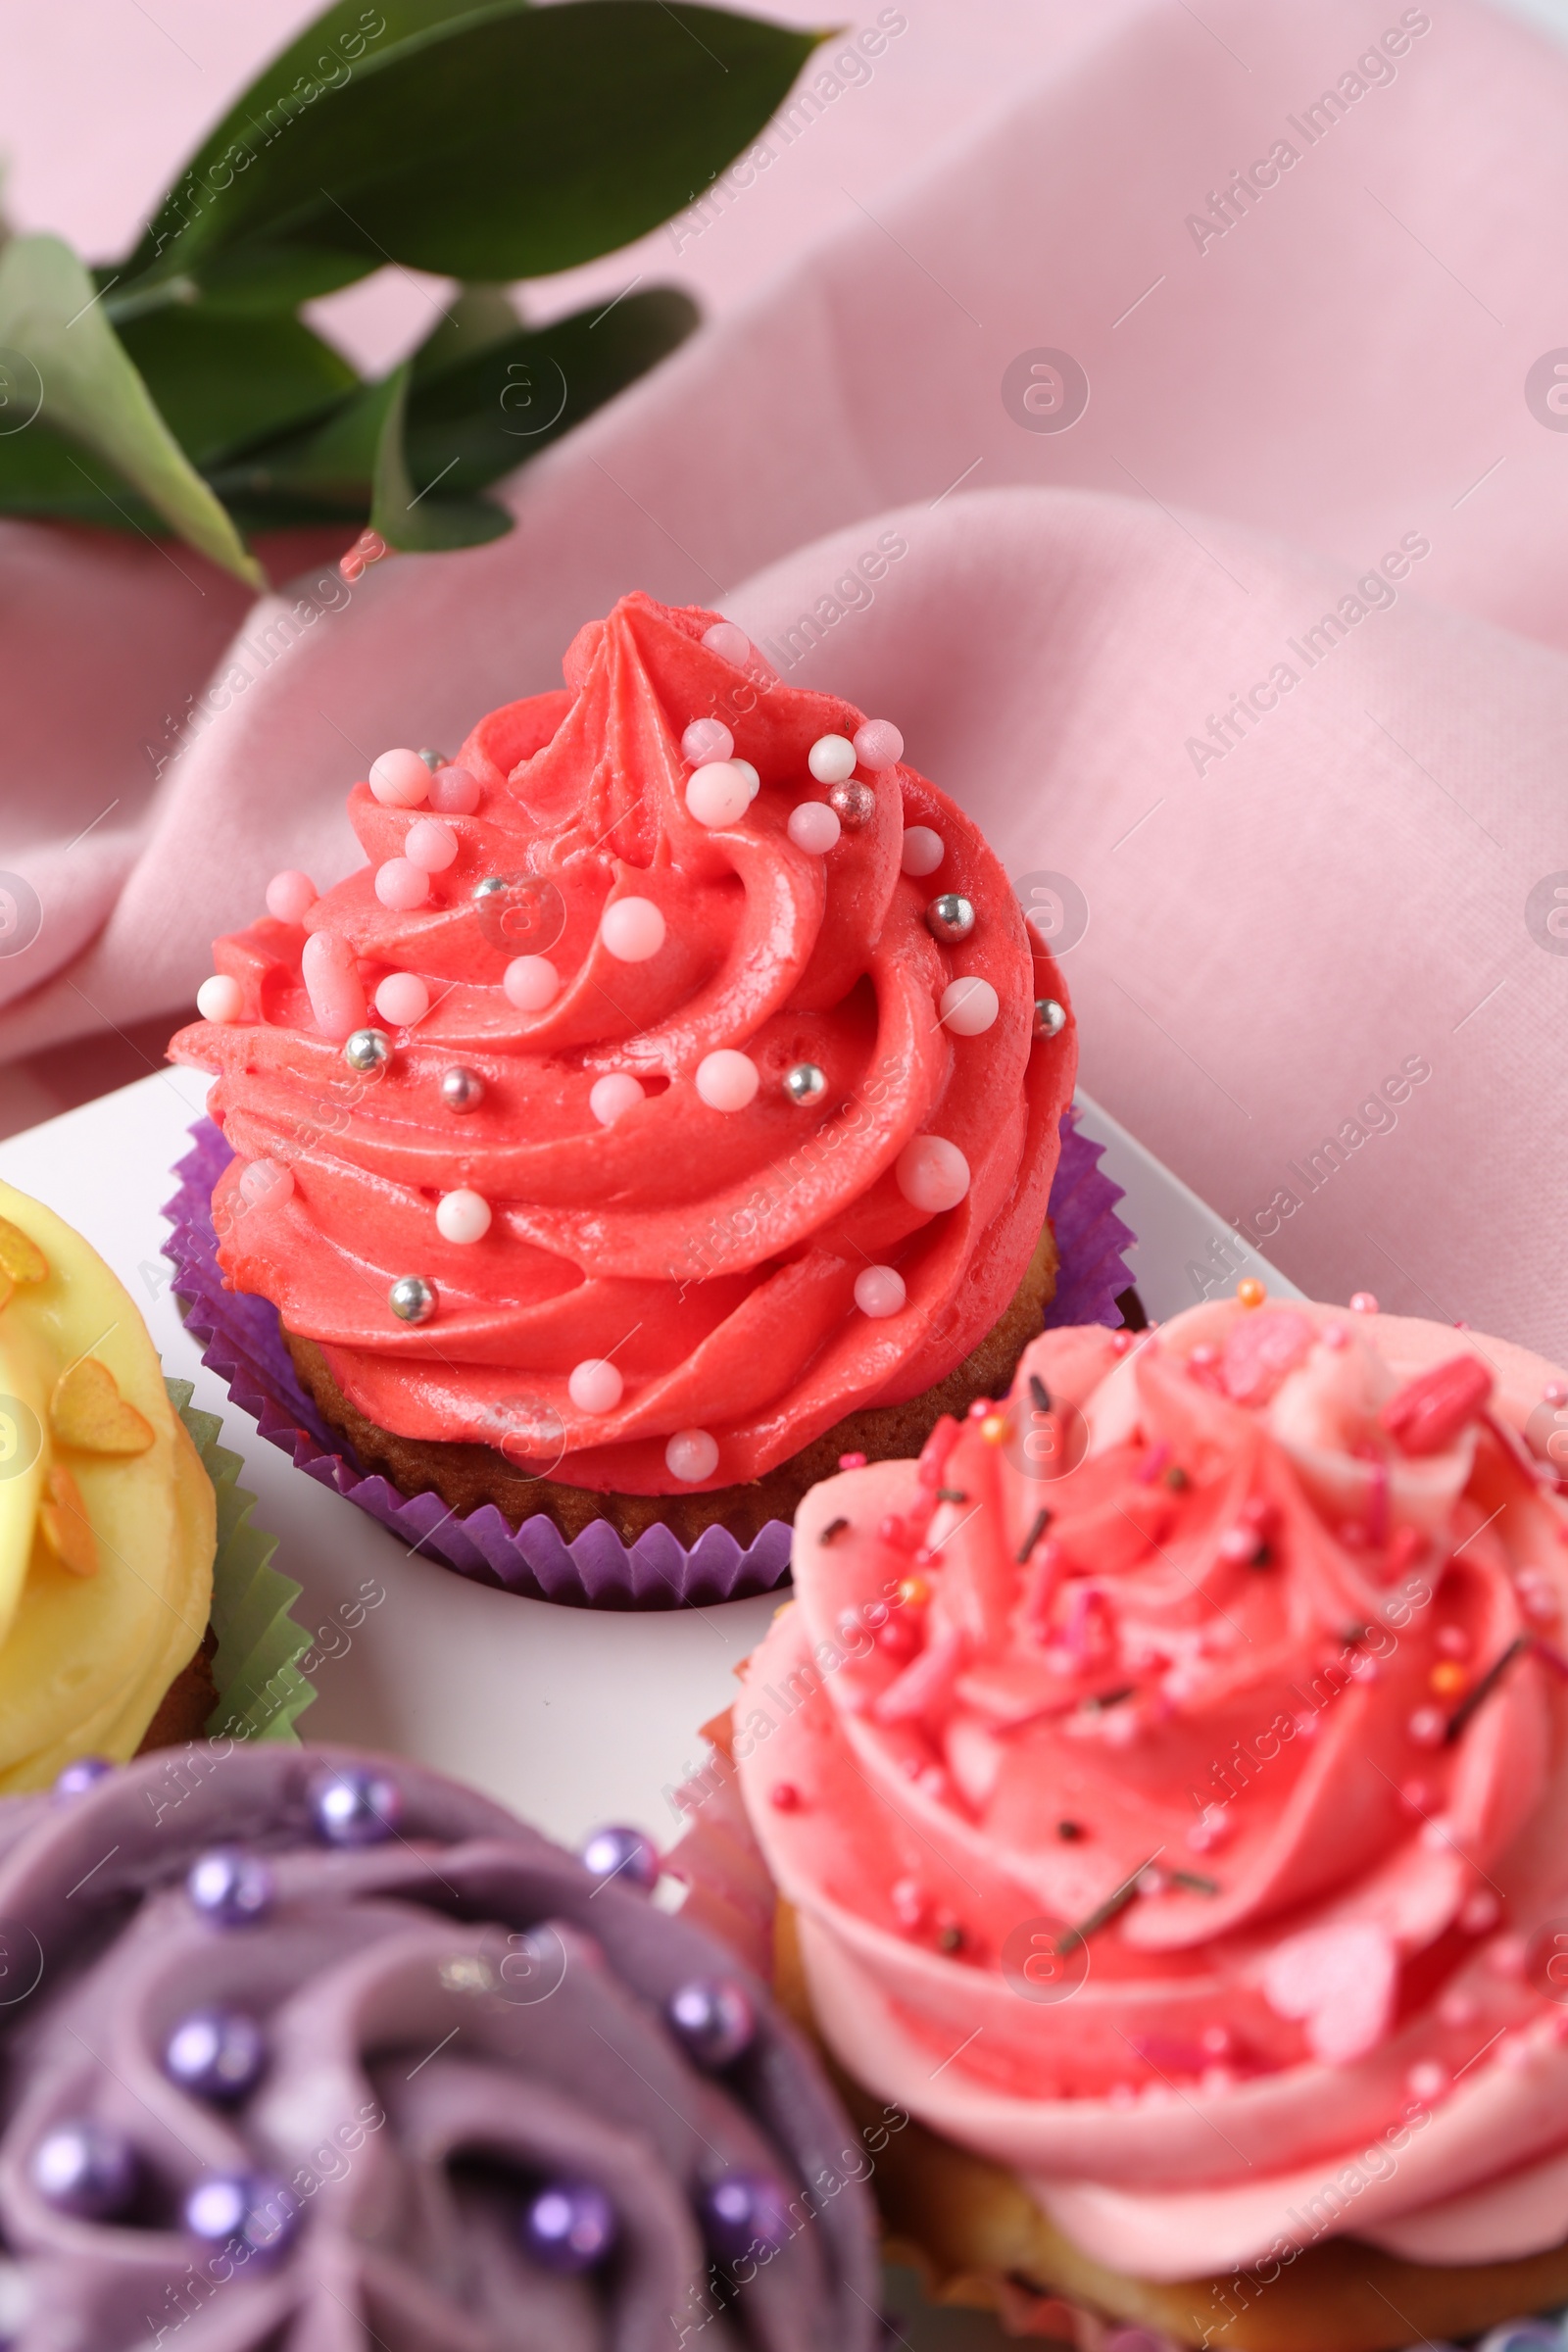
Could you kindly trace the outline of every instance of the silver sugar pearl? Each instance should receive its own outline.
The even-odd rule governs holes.
[[[816,1102],[825,1092],[827,1083],[825,1073],[819,1066],[808,1061],[804,1061],[788,1069],[783,1081],[784,1090],[794,1103],[807,1105]]]
[[[471,1112],[483,1101],[485,1092],[484,1083],[477,1073],[466,1067],[455,1066],[443,1071],[440,1081],[441,1100],[446,1108],[457,1114]]]
[[[488,898],[504,892],[508,886],[506,878],[498,876],[491,876],[483,879],[476,885],[471,895],[474,900],[482,902]]]
[[[1065,1009],[1055,999],[1047,998],[1035,1001],[1033,1029],[1036,1038],[1049,1040],[1058,1035],[1065,1025],[1067,1017]]]
[[[368,1074],[379,1070],[389,1062],[393,1052],[392,1043],[384,1031],[367,1026],[354,1031],[345,1042],[342,1051],[344,1060],[355,1071]]]
[[[851,779],[833,785],[827,795],[828,804],[838,816],[844,830],[853,832],[862,829],[875,814],[876,797],[873,788],[860,780]]]
[[[422,748],[417,755],[432,773],[443,766],[449,764],[448,756],[442,752],[429,748]]]
[[[406,1322],[418,1324],[428,1321],[437,1311],[437,1298],[434,1286],[423,1278],[416,1275],[406,1275],[393,1282],[388,1293],[388,1303],[394,1315]]]
[[[925,917],[927,928],[935,938],[946,944],[956,944],[967,938],[975,927],[976,916],[972,903],[960,894],[947,893],[939,896],[929,904]]]

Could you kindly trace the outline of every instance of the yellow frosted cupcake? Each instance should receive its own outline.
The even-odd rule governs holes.
[[[83,1239],[41,1203],[0,1183],[0,1793],[47,1788],[70,1761],[89,1754],[122,1762],[136,1752],[160,1715],[192,1716],[171,1730],[196,1730],[212,1701],[199,1653],[210,1615],[216,1533],[215,1490],[166,1390],[159,1358],[142,1317],[118,1278]]]

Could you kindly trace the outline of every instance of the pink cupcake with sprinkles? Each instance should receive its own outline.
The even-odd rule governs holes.
[[[512,1531],[543,1518],[567,1540],[600,1526],[627,1544],[659,1526],[689,1546],[714,1528],[746,1545],[844,1458],[916,1452],[939,1418],[1004,1390],[1053,1295],[1057,1258],[1047,1212],[1077,1058],[1074,1024],[1060,972],[1025,925],[1004,869],[963,810],[907,763],[897,724],[782,681],[732,622],[632,594],[578,634],[564,658],[565,685],[483,716],[454,758],[392,749],[348,797],[366,864],[321,896],[300,872],[274,878],[265,918],[218,944],[198,1021],[172,1040],[171,1057],[214,1073],[210,1112],[221,1134],[211,1204],[224,1290],[270,1306],[300,1395],[357,1471],[458,1516],[495,1511]]]
[[[1332,2352],[1456,2341],[1568,2295],[1568,1381],[1543,1358],[1465,1329],[1383,1315],[1365,1293],[1348,1309],[1269,1299],[1251,1281],[1140,1338],[1096,1328],[1049,1331],[1025,1351],[1007,1401],[935,1430],[918,1459],[851,1469],[808,1494],[797,1519],[796,1594],[750,1662],[710,1786],[697,1788],[684,1873],[732,1918],[758,1913],[744,1856],[747,1820],[776,1888],[780,1980],[832,2054],[854,2106],[912,2116],[876,2176],[888,2223],[960,2297],[991,2302],[1024,2334],[1070,2332],[1062,2301],[1159,2332],[1126,2341]],[[1486,2338],[1492,2352],[1561,2343],[1535,2324]]]

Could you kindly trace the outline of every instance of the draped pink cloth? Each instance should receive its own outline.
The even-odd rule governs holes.
[[[796,682],[833,689],[902,727],[913,761],[972,809],[1034,905],[1065,907],[1087,1089],[1306,1288],[1503,1333],[1559,1360],[1568,1352],[1563,1017],[1568,1005],[1568,450],[1551,357],[1568,338],[1568,59],[1478,0],[1320,0],[1307,12],[1251,0],[1044,14],[982,112],[945,142],[911,141],[907,173],[725,312],[666,366],[515,479],[516,532],[480,552],[388,561],[359,582],[255,608],[187,555],[0,525],[3,866],[37,889],[44,922],[31,948],[0,959],[0,1055],[180,1008],[208,968],[211,935],[253,919],[271,871],[299,864],[324,886],[357,860],[343,796],[386,745],[456,743],[483,709],[555,682],[571,633],[634,584],[666,601],[721,602]],[[201,719],[180,754],[166,721],[190,694]],[[911,9],[899,70],[920,72],[920,21]]]

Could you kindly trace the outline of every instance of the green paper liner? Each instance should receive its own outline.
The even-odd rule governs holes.
[[[298,1661],[311,1645],[312,1636],[290,1615],[304,1589],[271,1565],[278,1539],[250,1523],[257,1498],[236,1484],[243,1457],[220,1444],[222,1424],[220,1416],[192,1406],[193,1383],[166,1377],[165,1386],[214,1486],[217,1499],[217,1545],[214,1562],[211,1622],[218,1639],[211,1669],[220,1698],[205,1727],[209,1737],[301,1744],[295,1719],[317,1698],[316,1687],[300,1670]]]

